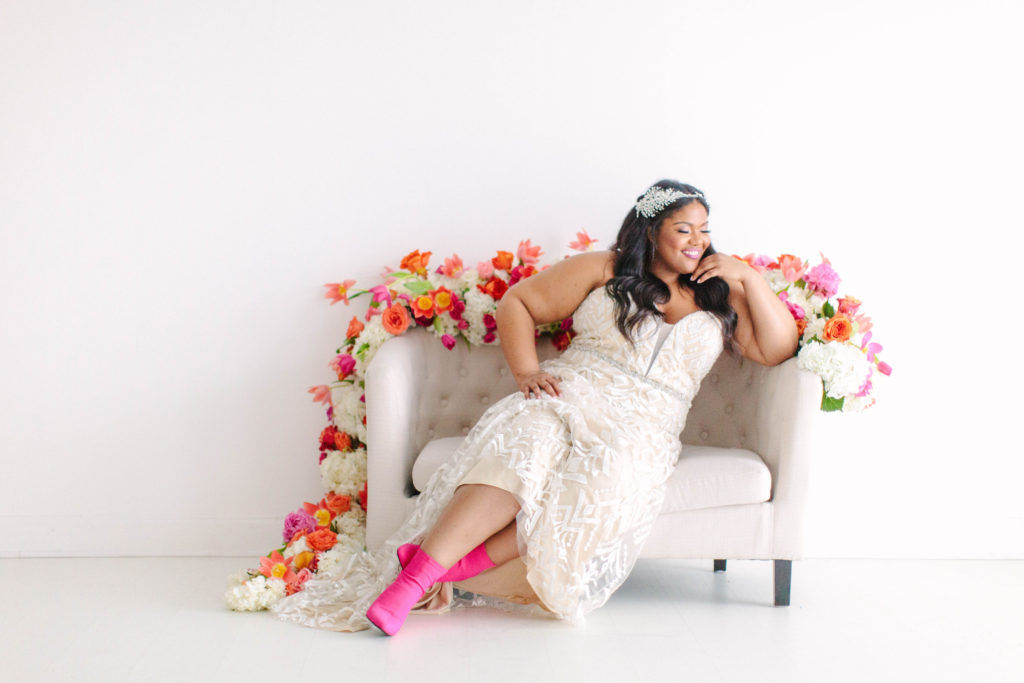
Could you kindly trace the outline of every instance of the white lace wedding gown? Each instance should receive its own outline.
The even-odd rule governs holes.
[[[530,611],[575,622],[604,603],[628,576],[661,508],[665,484],[679,456],[681,434],[693,396],[723,348],[718,318],[706,311],[696,311],[672,325],[651,317],[640,324],[634,348],[615,326],[614,303],[603,286],[591,291],[572,316],[578,335],[560,357],[542,362],[541,369],[560,378],[560,397],[526,398],[518,391],[495,403],[484,413],[453,456],[433,474],[404,525],[373,553],[354,552],[328,574],[308,581],[303,591],[280,601],[273,609],[281,619],[332,630],[353,631],[370,627],[364,611],[400,570],[394,551],[400,544],[424,538],[460,483],[488,483],[513,492],[522,507],[516,518],[519,547],[526,580],[537,600],[531,605],[516,605],[523,600],[453,594],[450,583],[430,592],[420,606],[427,611],[443,611],[451,605],[482,604]]]

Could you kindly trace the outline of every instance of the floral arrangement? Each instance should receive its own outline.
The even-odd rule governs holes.
[[[822,262],[812,267],[808,262],[790,254],[784,254],[775,259],[762,255],[749,254],[740,258],[762,274],[796,320],[800,336],[797,354],[799,367],[813,372],[822,378],[824,389],[821,407],[823,411],[859,412],[875,404],[875,399],[871,395],[874,370],[884,375],[891,375],[891,366],[877,358],[883,346],[872,341],[871,318],[859,311],[863,302],[849,295],[831,301],[837,295],[840,278],[827,258],[821,253]]]
[[[366,295],[371,298],[364,318],[351,317],[345,339],[328,364],[338,380],[309,388],[315,402],[325,405],[328,424],[319,435],[319,474],[326,495],[317,503],[306,502],[283,520],[282,545],[259,560],[260,567],[243,571],[231,578],[225,599],[231,610],[248,611],[267,609],[284,596],[298,592],[313,575],[329,576],[346,568],[355,554],[364,550],[367,501],[364,382],[365,369],[383,343],[415,326],[428,330],[450,351],[460,340],[468,346],[498,344],[495,314],[498,303],[510,286],[550,266],[540,264],[541,248],[524,240],[514,252],[502,251],[468,269],[456,253],[432,270],[427,268],[433,252],[414,251],[404,256],[398,269],[384,268],[384,283],[364,290],[353,288],[354,280],[326,284],[325,297],[333,304]],[[835,294],[839,279],[827,261],[813,268],[796,257],[784,255],[776,259],[751,255],[741,258],[760,272],[791,310],[802,335],[798,354],[801,366],[814,371],[826,381],[822,410],[859,410],[870,405],[871,374],[874,368],[889,375],[889,367],[877,360],[878,344],[870,343],[870,319],[858,312],[860,302],[851,297],[839,298],[838,309],[827,300]],[[575,334],[571,317],[537,327],[537,337],[547,333],[558,350],[567,348]],[[577,251],[592,251],[595,240],[582,230],[568,246]],[[859,347],[852,339],[860,334]]]

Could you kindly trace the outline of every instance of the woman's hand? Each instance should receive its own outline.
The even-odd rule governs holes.
[[[560,393],[558,385],[561,379],[542,371],[525,374],[522,378],[517,378],[517,383],[527,399],[530,399],[532,394],[535,394],[538,399],[545,390],[550,395],[558,397]]]
[[[723,253],[717,253],[708,255],[701,259],[691,277],[691,281],[703,282],[712,277],[720,277],[727,281],[742,281],[752,273],[757,273],[747,264],[741,260]]]

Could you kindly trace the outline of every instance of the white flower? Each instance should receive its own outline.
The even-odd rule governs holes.
[[[329,550],[322,553],[319,557],[317,567],[317,577],[322,578],[337,575],[345,575],[358,553],[362,552],[362,548],[339,536],[338,543]]]
[[[335,425],[338,429],[356,437],[365,442],[365,426],[361,420],[366,415],[365,403],[359,399],[365,390],[356,383],[342,385],[332,389],[331,398],[334,407],[333,420]]]
[[[872,405],[874,403],[874,399],[868,396],[863,396],[859,397],[855,396],[848,396],[844,401],[843,408],[843,412],[861,412]]]
[[[286,590],[285,582],[281,579],[275,578],[268,579],[260,574],[231,586],[225,594],[225,602],[230,609],[237,611],[258,611],[267,609],[279,600],[284,597]],[[241,580],[242,574],[234,576],[235,581]]]
[[[463,332],[473,345],[480,345],[484,343],[483,338],[488,331],[483,322],[483,315],[488,314],[495,315],[497,303],[491,296],[475,288],[466,293],[465,300],[466,308],[461,317],[469,323],[469,328]]]
[[[283,553],[283,557],[286,558],[292,557],[302,552],[311,551],[311,549],[306,542],[305,535],[298,540],[286,547]]]
[[[324,488],[339,495],[347,495],[355,499],[367,478],[366,468],[367,454],[365,449],[360,448],[350,452],[331,451],[320,464],[320,475],[322,484]]]
[[[766,270],[762,275],[771,287],[773,291],[777,293],[784,290],[792,284],[786,279],[781,270],[773,269],[769,270]],[[790,291],[797,288],[791,286]]]
[[[802,342],[805,344],[814,343],[810,341],[816,336],[820,339],[824,333],[824,327],[827,320],[824,318],[813,317],[808,319],[808,323],[802,338]]]
[[[859,348],[845,342],[831,342],[827,343],[811,342],[802,349],[798,356],[798,367],[814,372],[822,378],[826,394],[837,399],[856,394],[867,378],[870,364]]]

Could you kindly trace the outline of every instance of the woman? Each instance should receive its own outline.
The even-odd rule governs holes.
[[[679,437],[694,394],[724,347],[765,365],[777,365],[795,353],[798,337],[795,321],[761,276],[744,262],[713,251],[708,224],[709,206],[702,192],[689,185],[663,179],[647,190],[628,213],[611,251],[576,255],[510,287],[497,308],[498,331],[506,359],[520,390],[496,403],[480,418],[451,460],[436,471],[419,497],[413,514],[371,559],[355,560],[339,580],[308,582],[306,590],[277,604],[281,618],[346,630],[360,626],[360,616],[391,636],[400,629],[411,609],[440,584],[477,581],[472,589],[507,596],[513,602],[532,602],[559,617],[574,621],[603,604],[627,577],[661,507],[666,482],[679,455]],[[578,334],[562,356],[539,364],[533,339],[536,325],[571,316]],[[504,569],[521,574],[517,599],[500,589],[488,591],[486,577]],[[382,576],[395,576],[395,552],[402,568],[394,580],[381,592]]]

